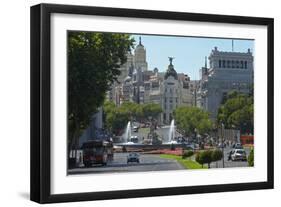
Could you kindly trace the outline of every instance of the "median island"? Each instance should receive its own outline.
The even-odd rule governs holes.
[[[185,168],[187,169],[207,169],[206,165],[205,167],[204,165],[203,168],[202,167],[200,164],[195,161],[194,161],[190,159],[186,159],[182,158],[182,156],[177,155],[165,154],[161,154],[160,157],[163,158],[176,160],[179,163]]]

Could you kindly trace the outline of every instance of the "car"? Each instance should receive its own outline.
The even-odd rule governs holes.
[[[129,155],[127,157],[127,163],[131,162],[135,162],[139,163],[140,162],[139,155],[138,153],[132,152],[134,153],[129,153]]]
[[[138,132],[139,128],[138,126],[133,126],[133,132]]]
[[[234,161],[247,161],[247,157],[246,152],[244,149],[236,149],[232,151],[231,156],[231,160]]]
[[[185,149],[190,150],[195,150],[196,148],[195,144],[187,143],[185,145]]]
[[[242,147],[241,143],[237,143],[233,145],[233,148],[236,149],[243,149],[243,145]]]
[[[130,139],[130,143],[131,141],[134,145],[134,143],[138,143],[139,139],[138,141],[138,136],[134,135],[136,136],[131,136]]]
[[[226,146],[226,144],[224,143],[219,143],[217,147],[220,148],[225,148]]]

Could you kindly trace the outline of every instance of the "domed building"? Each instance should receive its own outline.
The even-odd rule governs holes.
[[[173,118],[172,116],[173,110],[180,105],[192,105],[192,96],[189,89],[190,78],[185,74],[176,72],[173,63],[173,58],[169,56],[169,63],[166,70],[160,70],[155,67],[148,71],[148,65],[146,61],[146,51],[140,36],[138,44],[133,52],[127,53],[127,62],[123,64],[120,69],[121,73],[117,80],[108,94],[108,99],[112,101],[117,105],[120,105],[125,102],[134,102],[140,104],[146,104],[150,103],[159,104],[162,108],[162,112],[158,118],[158,124],[170,124]]]
[[[181,85],[179,80],[178,79],[178,75],[172,63],[172,62],[174,58],[170,57],[169,56],[170,65],[169,63],[168,68],[164,76],[163,87],[163,95],[164,99],[162,107],[164,109],[163,112],[163,122],[167,124],[171,122],[173,118],[172,114],[174,110],[178,107],[181,101],[180,102],[181,95],[180,97],[181,91]]]

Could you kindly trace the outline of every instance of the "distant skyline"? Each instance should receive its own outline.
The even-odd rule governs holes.
[[[139,37],[141,37],[142,44],[143,44],[146,50],[146,56],[148,64],[148,69],[151,70],[157,67],[161,73],[162,72],[166,71],[169,61],[168,57],[175,57],[173,63],[175,70],[179,73],[183,73],[187,74],[192,79],[199,79],[199,69],[205,65],[205,56],[209,57],[211,52],[214,47],[217,47],[219,51],[223,51],[232,52],[232,39],[191,37],[166,36],[154,35],[132,35],[136,41],[135,44],[136,46],[139,42]],[[254,57],[254,40],[248,40],[234,39],[234,52],[246,52],[249,48],[253,53]],[[209,68],[209,63],[207,60],[207,64]]]

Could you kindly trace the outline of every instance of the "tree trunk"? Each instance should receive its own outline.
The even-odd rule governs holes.
[[[70,152],[73,148],[74,145],[74,151],[75,163],[77,164],[78,151],[77,152],[79,143],[78,141],[79,141],[78,137],[79,139],[79,125],[77,120],[74,120],[74,128],[73,133],[71,137],[71,141],[70,144],[71,142],[70,146],[71,144],[69,151],[69,155],[70,153]]]

